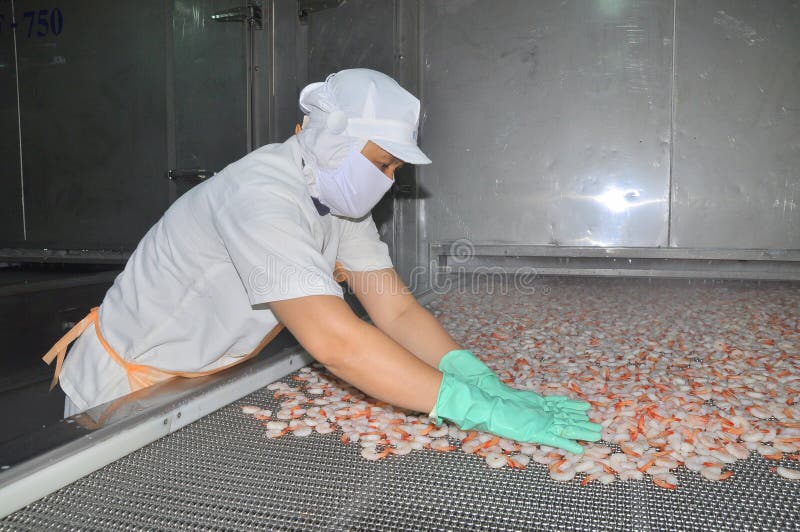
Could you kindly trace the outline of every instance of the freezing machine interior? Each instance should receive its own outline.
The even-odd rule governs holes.
[[[790,0],[541,0],[208,0],[40,3],[0,1],[0,305],[4,338],[0,398],[5,435],[0,435],[0,530],[81,529],[218,529],[800,530],[796,501],[800,488],[800,409],[800,323],[800,4]],[[582,396],[607,423],[602,445],[644,471],[627,479],[600,456],[604,471],[555,480],[562,459],[514,443],[497,453],[508,462],[490,468],[484,450],[463,451],[475,435],[445,429],[442,446],[366,459],[342,418],[392,415],[405,430],[427,420],[362,398],[369,412],[328,416],[332,430],[270,438],[248,407],[278,412],[291,394],[313,395],[320,381],[330,397],[359,395],[321,369],[287,332],[258,357],[217,376],[169,381],[76,417],[61,420],[63,393],[47,392],[51,371],[39,360],[46,349],[100,300],[145,232],[178,197],[256,147],[288,138],[302,117],[296,99],[305,85],[352,66],[387,72],[421,100],[420,145],[434,164],[400,170],[395,187],[372,212],[400,277],[455,338],[516,387]],[[636,442],[661,422],[667,429],[650,440],[679,436],[692,443],[713,423],[734,455],[754,440],[718,474],[683,462],[667,467],[677,486],[655,485],[646,473],[655,464],[635,462]],[[346,297],[356,313],[366,317],[354,297]],[[629,405],[633,391],[649,402]]]

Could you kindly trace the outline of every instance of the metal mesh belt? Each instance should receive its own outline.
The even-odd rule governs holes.
[[[526,471],[489,469],[480,457],[462,453],[416,452],[371,463],[361,458],[358,445],[342,445],[337,434],[266,439],[263,428],[250,416],[241,413],[241,404],[256,404],[276,409],[271,391],[261,390],[188,426],[32,504],[0,521],[0,530],[111,529],[328,529],[641,530],[800,530],[797,506],[800,482],[789,482],[768,471],[770,466],[780,465],[755,456],[731,466],[733,479],[713,483],[681,468],[677,472],[681,483],[675,492],[657,488],[649,481],[580,486],[577,481],[564,484],[550,480],[545,467],[532,462]],[[574,285],[579,296],[583,281],[566,281],[562,289]],[[619,284],[594,280],[591,284],[602,289]]]
[[[460,453],[418,452],[377,462],[363,461],[356,445],[341,445],[338,434],[268,440],[260,426],[239,410],[242,404],[275,404],[270,393],[263,389],[72,484],[0,521],[0,530],[133,529],[297,529],[320,528],[340,529],[631,530],[737,530],[748,529],[784,531],[798,528],[797,486],[768,472],[769,464],[759,457],[735,464],[733,480],[713,483],[679,469],[680,487],[675,493],[660,489],[647,481],[581,487],[576,481],[563,485],[548,478],[545,467],[532,464],[526,471],[490,470],[480,458]]]

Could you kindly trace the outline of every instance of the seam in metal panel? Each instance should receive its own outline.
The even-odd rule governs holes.
[[[667,235],[667,247],[673,247],[672,237],[671,233],[672,213],[673,208],[672,203],[672,197],[674,169],[675,133],[676,82],[677,30],[677,0],[673,0],[673,16],[672,61],[671,91],[670,98],[671,107],[670,114],[670,142],[669,165],[668,199],[667,212],[668,216]]]
[[[431,275],[430,264],[430,250],[426,244],[429,236],[427,230],[427,200],[421,197],[416,200],[417,205],[414,213],[416,226],[415,231],[415,244],[417,252],[416,266],[428,274],[429,279],[422,281],[424,290],[428,288]],[[421,1],[417,0],[416,24],[417,54],[417,82],[419,98],[422,103],[421,107],[420,120],[418,131],[418,139],[424,138],[425,110],[424,76],[425,52],[424,30],[425,16],[424,9]],[[416,184],[417,190],[427,172],[424,166],[421,168],[417,167]]]
[[[277,59],[276,54],[277,14],[275,5],[277,0],[272,0],[269,5],[270,29],[270,33],[268,37],[270,49],[269,52],[270,60],[269,71],[267,77],[267,87],[269,96],[268,109],[269,117],[267,123],[267,143],[275,142],[274,136],[277,129],[277,125],[275,93],[275,83]]]
[[[253,115],[253,89],[255,78],[254,71],[255,59],[254,55],[255,41],[254,33],[256,27],[246,19],[242,24],[243,30],[244,62],[245,88],[245,107],[244,111],[245,115],[246,135],[246,154],[254,150],[254,125],[255,123]],[[246,12],[248,3],[246,0],[243,4]],[[255,2],[254,5],[261,6],[260,2]]]
[[[166,128],[165,133],[167,162],[167,172],[172,168],[177,168],[177,152],[175,134],[175,52],[173,27],[174,21],[174,2],[164,2],[165,28],[165,96],[166,100],[165,110]],[[177,186],[174,180],[169,179],[167,191],[169,205],[177,199]]]
[[[401,78],[401,63],[399,58],[404,52],[401,39],[401,16],[399,0],[393,0],[392,12],[393,16],[392,57],[393,77],[396,79]],[[396,196],[392,195],[392,216],[388,223],[391,224],[390,231],[392,238],[390,253],[395,263],[401,263],[398,241],[398,216],[402,208]]]
[[[24,179],[23,153],[22,140],[21,112],[19,78],[20,78],[17,42],[16,26],[12,33],[13,39],[15,70],[16,93],[18,122],[18,140],[19,154],[21,198],[22,219],[23,233],[23,240],[27,240],[27,231],[25,202]],[[11,6],[12,22],[16,25],[15,1],[11,0]]]

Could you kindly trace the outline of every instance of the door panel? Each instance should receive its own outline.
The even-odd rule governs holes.
[[[47,35],[29,37],[18,29],[25,203],[28,222],[28,247],[39,247],[113,249],[132,248],[147,229],[156,221],[167,205],[167,183],[163,176],[166,164],[164,77],[165,52],[164,41],[166,11],[162,2],[155,0],[112,2],[84,0],[62,4],[62,26],[59,34],[40,30]],[[39,18],[41,2],[16,2],[17,18],[24,21],[25,13],[34,12]]]
[[[800,63],[800,5],[789,0],[774,0],[762,3],[739,0],[702,0],[677,2],[675,133],[670,245],[676,247],[739,249],[800,249]]]
[[[0,192],[3,221],[0,232],[4,247],[94,250],[130,250],[180,193],[197,183],[191,180],[170,182],[168,170],[186,168],[216,171],[247,153],[247,22],[219,22],[212,19],[213,13],[246,5],[242,0],[177,0],[165,3],[158,0],[128,0],[115,2],[77,0],[53,9],[28,0],[15,2],[18,25],[16,31],[19,68],[22,164],[20,173],[17,132],[13,34],[0,24],[0,126],[2,173]],[[22,190],[27,222],[27,240],[22,237]]]
[[[176,1],[173,19],[174,75],[174,129],[175,159],[173,169],[204,169],[213,174],[247,153],[247,64],[246,57],[248,24],[244,21],[220,21],[211,17],[224,11],[231,13],[246,6],[246,2],[234,0],[197,0],[189,2]],[[174,180],[174,195],[178,196],[199,182],[194,178]]]
[[[21,194],[21,179],[19,159],[19,141],[16,64],[14,52],[14,35],[11,29],[12,15],[10,2],[0,2],[0,241],[8,244],[19,243],[24,239]]]
[[[658,247],[667,245],[673,8],[671,2],[648,0],[609,2],[566,2],[552,0],[532,2],[423,2],[421,27],[423,116],[421,137],[424,150],[435,163],[418,169],[425,197],[422,208],[430,241],[466,240],[521,245]]]

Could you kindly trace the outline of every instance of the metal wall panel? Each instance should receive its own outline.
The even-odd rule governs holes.
[[[308,18],[308,80],[312,82],[324,80],[328,74],[347,68],[371,68],[390,75],[394,75],[394,30],[395,2],[391,0],[355,0],[347,2],[336,8],[313,13]],[[373,209],[372,214],[382,239],[388,244],[393,256],[396,256],[394,239],[393,200],[392,195],[388,195]]]
[[[426,195],[422,215],[430,241],[461,239],[522,244],[590,246],[666,246],[668,213],[673,3],[660,0],[502,1],[487,2],[442,0],[422,2],[422,96],[424,108],[423,147],[435,163],[421,169],[420,181]]]
[[[420,246],[422,242],[420,238],[419,197],[419,175],[417,167],[408,165],[401,168],[395,175],[395,179],[401,190],[395,197],[393,215],[394,237],[393,261],[396,270],[405,283],[416,292],[422,292],[427,286],[425,277],[419,275]],[[415,0],[397,0],[395,15],[395,80],[415,95],[420,95],[420,83],[419,60],[420,40],[419,27],[420,9],[419,2]]]
[[[174,6],[172,30],[174,55],[174,109],[175,169],[207,169],[215,173],[247,153],[247,104],[245,42],[247,27],[244,22],[219,22],[211,19],[212,14],[247,4],[243,0],[176,0]],[[178,195],[197,183],[197,181],[178,182]]]
[[[800,3],[790,0],[751,1],[735,0],[677,1],[675,137],[670,245],[684,247],[800,249],[800,76]]]
[[[211,14],[237,6],[236,0],[191,0],[175,2],[173,21],[175,83],[175,125],[177,166],[181,168],[206,168],[216,171],[246,154],[246,65],[244,40],[246,36],[246,27],[244,22],[220,22],[211,20]],[[244,6],[247,2],[239,0],[238,4]]]
[[[308,76],[310,82],[324,80],[327,75],[338,70],[361,67],[374,69],[392,75],[394,68],[393,52],[394,8],[394,0],[354,0],[343,3],[340,7],[312,13],[309,17]]]
[[[61,34],[19,39],[23,161],[25,176],[25,201],[28,223],[28,246],[75,248],[132,248],[167,207],[165,112],[165,3],[157,0],[143,0],[116,2],[86,1],[62,3],[63,27]],[[18,17],[26,11],[40,11],[41,2],[17,1],[16,6]]]
[[[7,1],[0,1],[0,241],[8,243],[20,242],[24,239],[21,193],[21,181],[19,151],[20,147],[17,100],[17,81],[14,48],[14,35],[10,28],[12,21],[11,3]]]
[[[298,19],[297,2],[287,2],[283,0],[272,0],[270,12],[272,57],[270,83],[271,102],[270,107],[270,142],[283,142],[293,133],[295,124],[300,121],[302,114],[299,109],[298,102],[300,90],[308,83],[307,64],[308,38],[308,24],[301,24]]]

